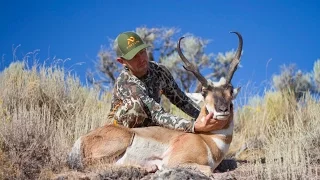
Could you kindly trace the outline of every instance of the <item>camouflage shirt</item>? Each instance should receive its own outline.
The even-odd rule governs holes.
[[[161,96],[163,94],[175,105],[188,115],[194,118],[198,116],[200,111],[198,106],[179,88],[171,74],[166,67],[155,62],[149,62],[148,74],[143,77],[139,78],[131,74],[128,68],[124,68],[117,79],[113,90],[113,94],[111,108],[109,115],[110,118],[120,124],[130,128],[135,127],[141,127],[159,125],[170,129],[174,129],[189,132],[194,132],[194,120],[191,121],[168,113],[164,110],[160,104]]]

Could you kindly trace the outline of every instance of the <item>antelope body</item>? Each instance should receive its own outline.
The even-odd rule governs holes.
[[[184,68],[194,74],[201,83],[203,87],[202,93],[203,97],[203,104],[198,118],[204,118],[208,112],[213,112],[216,120],[223,124],[222,128],[213,130],[209,132],[197,133],[189,133],[178,131],[156,126],[139,128],[127,128],[115,125],[107,125],[98,128],[81,137],[77,140],[68,156],[68,163],[71,168],[81,169],[97,163],[101,163],[123,165],[138,165],[146,168],[152,171],[165,167],[188,166],[195,167],[206,174],[210,173],[217,167],[224,157],[228,150],[232,140],[233,128],[233,106],[232,101],[237,95],[239,88],[234,89],[230,82],[240,60],[242,48],[242,38],[239,33],[235,32],[239,39],[239,45],[235,56],[230,65],[229,73],[226,78],[222,78],[218,83],[213,83],[207,80],[199,73],[198,69],[185,58],[181,51],[180,47],[181,37],[178,43],[178,53],[185,64]]]

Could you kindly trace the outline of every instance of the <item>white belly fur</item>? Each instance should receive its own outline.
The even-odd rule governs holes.
[[[157,165],[158,168],[161,169],[163,165],[163,161],[162,161],[164,154],[169,147],[169,146],[170,145],[161,143],[150,138],[138,137],[140,136],[136,135],[131,145],[127,149],[125,153],[116,163],[118,165],[133,165],[138,164],[143,167],[147,167],[151,165]]]

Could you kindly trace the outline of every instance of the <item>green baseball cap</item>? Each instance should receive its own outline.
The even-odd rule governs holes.
[[[117,52],[117,56],[121,57],[127,60],[131,60],[139,51],[148,47],[148,45],[144,43],[140,37],[140,36],[133,32],[126,32],[119,34],[115,41],[118,43]]]

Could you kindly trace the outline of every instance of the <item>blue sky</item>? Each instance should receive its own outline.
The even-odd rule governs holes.
[[[18,48],[17,55],[21,58],[26,53],[39,49],[40,62],[46,58],[55,56],[62,59],[71,58],[65,64],[66,68],[73,69],[83,80],[87,69],[95,70],[94,64],[97,60],[97,54],[101,46],[109,43],[108,38],[115,38],[121,31],[135,30],[136,27],[175,27],[180,29],[181,35],[188,32],[213,41],[206,47],[205,51],[215,53],[228,51],[237,46],[236,36],[228,33],[231,29],[242,33],[244,40],[244,52],[241,63],[242,67],[237,71],[233,82],[237,84],[245,84],[249,81],[258,85],[271,78],[272,74],[280,72],[280,65],[294,63],[304,72],[312,70],[314,61],[320,58],[320,1],[299,1],[295,0],[281,1],[272,0],[268,1],[235,1],[231,0],[227,1],[201,0],[170,1],[166,0],[158,1],[129,1],[125,0],[119,1],[86,1],[82,0],[72,1],[53,0],[45,1],[20,1],[13,0],[0,3],[0,20],[1,24],[0,43],[0,53],[3,58],[0,63],[1,70],[6,67],[13,61],[12,52],[13,45],[22,45]],[[81,62],[83,65],[75,65]]]

